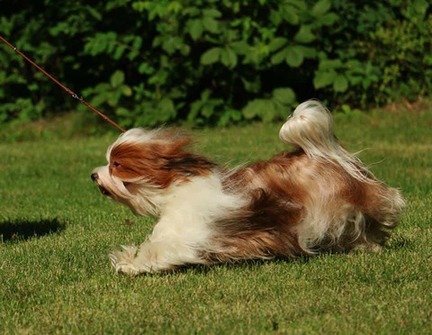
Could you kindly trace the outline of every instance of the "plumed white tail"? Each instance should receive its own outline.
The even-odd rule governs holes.
[[[338,164],[350,175],[356,179],[363,181],[373,181],[367,177],[370,174],[357,157],[344,149],[338,142],[333,132],[333,122],[331,114],[327,108],[322,105],[319,101],[314,100],[310,100],[300,104],[294,111],[282,127],[279,134],[280,139],[286,143],[298,146],[311,158],[318,158]]]

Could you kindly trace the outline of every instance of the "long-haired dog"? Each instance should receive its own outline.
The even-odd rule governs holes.
[[[139,247],[127,246],[109,256],[116,271],[133,275],[172,270],[187,264],[209,264],[242,260],[311,255],[324,251],[348,251],[358,248],[378,251],[389,235],[389,231],[397,225],[404,201],[398,190],[387,186],[373,176],[362,163],[339,144],[333,133],[331,113],[318,102],[312,100],[300,104],[279,131],[281,140],[296,147],[293,151],[280,153],[267,161],[262,161],[234,169],[226,169],[189,150],[190,138],[167,129],[148,130],[132,129],[122,134],[109,148],[106,155],[109,165],[96,168],[91,176],[103,194],[129,207],[136,215],[149,215],[158,219],[152,233]]]

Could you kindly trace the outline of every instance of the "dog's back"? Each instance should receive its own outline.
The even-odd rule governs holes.
[[[312,253],[323,250],[347,251],[356,248],[378,250],[388,236],[388,232],[397,225],[404,202],[398,190],[388,187],[373,176],[359,159],[342,148],[334,136],[331,115],[321,104],[315,101],[309,101],[299,106],[281,129],[280,136],[283,141],[296,147],[293,151],[280,154],[267,161],[257,162],[228,175],[225,181],[226,189],[231,189],[235,185],[235,191],[248,198],[247,205],[235,213],[230,212],[220,224],[223,229],[220,239],[225,245],[224,250],[230,250],[228,258],[241,258],[248,254],[253,258],[269,255],[292,256],[301,253]]]

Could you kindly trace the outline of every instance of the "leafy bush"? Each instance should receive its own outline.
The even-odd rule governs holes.
[[[344,20],[341,19],[334,50],[321,61],[314,80],[315,88],[328,87],[329,83],[324,81],[317,82],[319,75],[326,79],[325,72],[333,79],[329,82],[334,86],[326,92],[332,95],[340,103],[346,102],[359,107],[366,107],[370,105],[382,105],[400,99],[414,100],[429,93],[431,89],[431,77],[432,65],[430,53],[432,46],[432,23],[431,6],[427,0],[408,0],[364,1],[360,2],[348,1],[333,1],[333,9],[339,13],[343,13]],[[339,77],[339,84],[336,84],[338,75],[345,78]],[[331,61],[327,63],[327,56]]]
[[[398,98],[416,99],[420,95],[427,95],[431,88],[432,60],[430,55],[432,26],[431,5],[425,0],[348,1],[336,0],[269,0],[247,1],[221,0],[163,0],[159,1],[109,0],[102,2],[80,2],[65,0],[60,3],[50,0],[36,0],[23,4],[5,0],[0,3],[0,18],[1,34],[76,92],[118,121],[125,127],[180,121],[201,125],[206,124],[225,125],[236,122],[252,120],[272,121],[283,118],[298,101],[316,96],[329,103],[349,104],[355,108],[383,104]],[[76,108],[76,101],[68,97],[8,49],[1,47],[0,52],[0,122],[35,119],[48,114]]]

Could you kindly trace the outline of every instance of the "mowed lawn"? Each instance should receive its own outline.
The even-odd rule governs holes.
[[[105,149],[117,137],[116,133],[95,137],[65,139],[61,136],[42,136],[22,142],[0,142],[0,334],[339,334],[432,334],[432,107],[417,111],[336,114],[336,133],[346,147],[353,151],[360,151],[360,157],[381,180],[401,189],[408,203],[400,225],[395,231],[386,248],[379,254],[358,252],[350,254],[322,255],[311,259],[260,261],[209,267],[192,267],[178,273],[129,277],[115,274],[107,257],[108,253],[122,244],[139,244],[152,229],[153,220],[133,216],[128,210],[104,198],[90,180],[90,171],[96,166],[105,164]],[[286,148],[278,139],[279,124],[256,124],[251,126],[191,131],[197,138],[196,150],[211,156],[216,161],[230,166],[258,159],[265,159]]]

